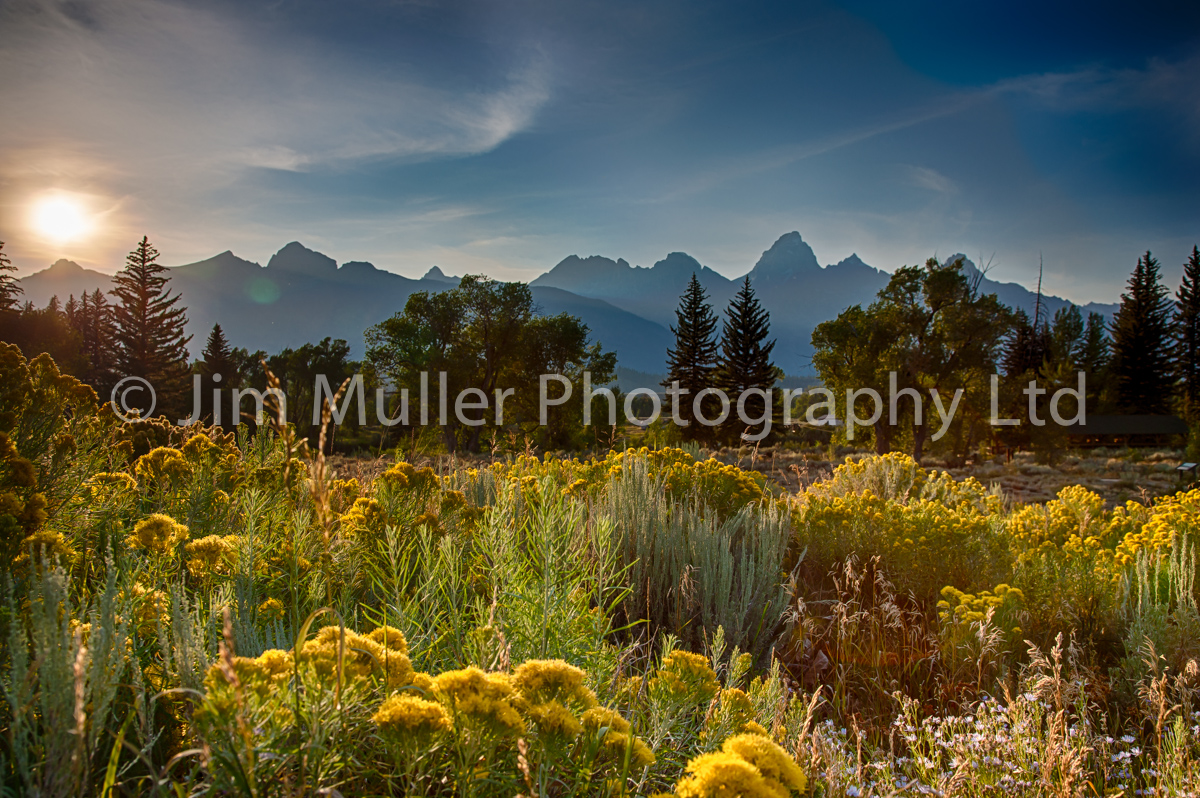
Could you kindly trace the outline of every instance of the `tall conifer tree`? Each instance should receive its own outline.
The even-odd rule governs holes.
[[[78,377],[85,383],[93,387],[101,397],[107,397],[114,381],[116,349],[116,336],[113,307],[98,288],[91,293],[83,292],[81,301],[77,302],[74,315],[70,314],[70,301],[68,305],[68,315],[72,325],[80,337],[82,352],[86,360],[85,371]]]
[[[19,310],[19,296],[23,293],[23,289],[15,276],[16,268],[8,257],[3,251],[4,242],[0,240],[0,311]]]
[[[761,307],[747,274],[742,286],[730,302],[724,323],[721,344],[721,355],[716,374],[717,385],[728,394],[732,405],[729,419],[724,426],[727,431],[726,437],[732,442],[737,442],[746,425],[737,416],[736,403],[743,392],[752,388],[771,390],[780,374],[770,357],[776,341],[769,339],[769,314]],[[752,396],[745,402],[745,415],[749,418],[761,418],[764,412],[764,403],[762,397]]]
[[[1162,414],[1168,412],[1173,388],[1171,316],[1172,308],[1167,289],[1161,282],[1158,263],[1148,250],[1138,261],[1112,323],[1112,357],[1110,366],[1117,407],[1121,412],[1133,414]]]
[[[1176,353],[1176,363],[1180,387],[1183,395],[1185,415],[1190,423],[1200,422],[1200,248],[1195,247],[1185,264],[1181,284],[1177,294]]]
[[[215,423],[213,392],[217,390],[231,389],[240,387],[240,376],[234,359],[232,350],[219,324],[214,324],[208,338],[197,367],[201,377],[201,416],[208,423]],[[223,402],[221,409],[221,426],[232,428],[237,420],[234,410],[229,402]]]
[[[699,423],[693,411],[695,398],[700,391],[715,386],[713,381],[718,359],[718,344],[716,334],[718,320],[707,300],[707,294],[694,273],[676,311],[677,323],[670,328],[675,335],[675,346],[667,352],[668,376],[663,385],[668,388],[676,381],[682,394],[679,398],[679,417],[689,422],[681,431],[684,438],[691,440],[708,440],[713,438],[712,429]],[[701,402],[704,418],[715,419],[720,411],[715,397],[708,397]]]
[[[185,336],[186,308],[178,305],[181,295],[169,293],[167,269],[156,261],[160,253],[144,237],[128,256],[125,269],[113,278],[116,288],[109,292],[120,301],[114,308],[115,324],[119,346],[117,361],[119,377],[139,377],[150,381],[157,395],[157,412],[170,414],[188,410],[189,367],[187,345],[191,337]]]

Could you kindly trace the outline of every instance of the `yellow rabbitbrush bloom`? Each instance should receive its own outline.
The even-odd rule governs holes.
[[[565,705],[575,706],[583,711],[596,705],[596,698],[593,692],[584,685],[585,673],[582,669],[571,665],[562,660],[527,660],[513,671],[512,683],[524,699],[532,704],[553,700],[561,702]]]
[[[350,509],[339,518],[342,531],[346,534],[364,539],[382,538],[389,520],[382,506],[374,498],[357,498]]]
[[[746,733],[737,735],[726,740],[722,747],[725,752],[737,755],[756,767],[764,778],[797,792],[803,792],[806,786],[806,778],[802,769],[785,750],[768,738],[759,734]]]
[[[139,458],[135,465],[134,472],[139,482],[152,485],[172,484],[186,478],[191,472],[191,468],[183,453],[174,448],[159,446]]]
[[[460,732],[489,734],[497,736],[508,736],[524,734],[525,724],[513,703],[515,691],[510,681],[501,674],[487,674],[475,666],[464,669],[445,672],[434,678],[434,692],[450,710],[455,727]]]
[[[1136,520],[1140,515],[1143,522],[1140,529],[1134,529],[1126,533],[1115,551],[1118,564],[1125,565],[1132,563],[1140,550],[1159,551],[1169,549],[1177,538],[1187,536],[1194,541],[1200,539],[1200,490],[1192,490],[1180,494],[1161,498],[1148,511],[1140,505],[1126,506],[1124,513],[1117,511],[1114,515],[1118,517],[1127,516]]]
[[[168,515],[157,513],[149,516],[136,524],[132,534],[125,540],[129,546],[157,554],[164,554],[171,551],[188,536],[188,527],[177,522]]]
[[[594,707],[583,714],[582,719],[583,727],[591,734],[603,733],[601,744],[600,757],[611,762],[622,763],[628,751],[631,768],[644,768],[655,762],[654,752],[639,738],[633,736],[630,724],[617,711],[602,707]]]
[[[202,578],[229,573],[237,559],[236,543],[239,539],[235,536],[210,535],[185,544],[184,551],[187,558],[186,566],[193,577]]]
[[[944,472],[931,475],[901,454],[861,459],[837,468],[832,478],[813,485],[793,500],[793,523],[797,533],[797,544],[807,550],[807,559],[822,569],[853,555],[864,560],[878,556],[885,570],[903,592],[912,591],[919,597],[933,599],[941,586],[948,584],[973,584],[982,576],[980,565],[999,561],[1007,545],[997,531],[1001,500],[973,479],[956,481]]]
[[[596,699],[594,693],[583,684],[585,676],[584,671],[561,660],[529,660],[517,667],[512,676],[512,681],[525,707],[525,715],[534,722],[539,732],[558,738],[574,738],[584,728],[575,715],[595,707]]]
[[[675,649],[663,661],[650,685],[651,692],[668,701],[681,703],[700,704],[710,701],[720,689],[720,684],[706,657],[695,653]]]
[[[675,793],[678,798],[787,798],[794,792],[804,792],[807,782],[803,770],[782,748],[767,737],[759,734],[745,733],[727,739],[720,752],[702,755],[692,760],[686,768],[687,775],[677,783]]]
[[[687,775],[677,783],[674,795],[678,798],[788,798],[789,793],[782,785],[774,784],[764,777],[757,768],[739,756],[722,751],[698,756],[689,762],[686,769]]]
[[[260,617],[270,621],[275,621],[280,620],[284,617],[285,609],[281,601],[275,598],[269,598],[261,603],[258,608],[258,613]]]
[[[398,630],[390,630],[383,636],[388,644],[384,645],[369,636],[361,635],[348,629],[343,632],[339,626],[329,626],[321,629],[312,641],[304,644],[299,655],[300,661],[313,669],[319,677],[329,680],[336,679],[340,663],[343,678],[351,682],[367,679],[380,679],[389,687],[400,687],[410,684],[414,674],[403,637]]]
[[[937,605],[942,623],[970,623],[984,620],[989,609],[999,609],[1010,601],[1015,608],[1024,602],[1024,594],[1020,589],[1010,587],[1005,584],[1000,584],[992,591],[982,591],[976,594],[966,593],[951,586],[944,587],[941,592],[942,598]]]
[[[88,480],[87,485],[93,500],[104,500],[108,498],[120,498],[137,491],[137,482],[132,476],[123,472],[102,472],[95,475]]]
[[[517,457],[510,463],[494,464],[488,468],[496,481],[513,484],[523,491],[531,490],[547,477],[562,494],[577,497],[600,494],[612,480],[628,472],[635,462],[643,463],[651,476],[660,479],[667,494],[676,500],[688,502],[698,498],[719,517],[726,519],[750,503],[770,498],[764,475],[713,459],[697,460],[688,452],[676,448],[654,449],[644,447],[616,452],[611,450],[604,458],[582,462],[577,459],[548,459],[544,461],[523,455]],[[479,476],[477,469],[466,472],[468,480],[477,481]]]
[[[450,718],[441,704],[406,693],[401,693],[387,698],[371,718],[385,738],[405,746],[418,749],[428,746],[434,739],[451,731],[452,727]]]

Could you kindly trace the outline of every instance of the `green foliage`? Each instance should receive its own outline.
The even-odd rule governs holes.
[[[456,288],[436,293],[418,292],[409,296],[404,311],[366,331],[367,361],[406,395],[404,426],[416,425],[421,417],[421,374],[427,375],[427,420],[441,422],[445,449],[452,454],[462,448],[478,453],[487,427],[493,426],[498,390],[512,391],[504,406],[505,424],[520,423],[548,449],[580,444],[588,431],[581,425],[583,373],[589,372],[593,387],[612,381],[616,356],[602,351],[599,344],[589,344],[587,326],[567,313],[552,317],[537,316],[529,286],[522,283],[504,283],[468,274]],[[539,375],[560,373],[571,382],[574,401],[549,408],[545,424],[539,424]],[[443,419],[438,406],[439,381],[444,373],[447,405],[466,390],[471,403],[484,402],[485,408],[462,407],[461,413],[448,405]],[[547,395],[555,399],[562,387],[554,382]]]
[[[724,321],[720,345],[721,353],[715,374],[716,386],[724,391],[735,406],[744,392],[752,390],[770,391],[782,374],[770,358],[776,342],[769,339],[769,314],[761,307],[747,274],[742,286],[730,301]],[[747,424],[739,419],[736,406],[731,408],[730,416],[721,427],[723,438],[730,443],[740,441]],[[744,413],[746,418],[757,419],[774,412],[774,407],[768,407],[761,395],[748,395],[745,402]]]
[[[839,405],[848,390],[874,389],[886,401],[893,391],[909,389],[921,398],[923,424],[917,424],[914,399],[900,400],[894,424],[888,407],[873,429],[877,454],[890,452],[896,424],[911,423],[913,456],[919,462],[924,453],[934,415],[933,393],[937,393],[947,406],[957,390],[964,392],[946,443],[958,457],[966,454],[988,431],[986,424],[990,376],[994,371],[1003,338],[1009,329],[1011,312],[992,295],[979,295],[977,285],[964,274],[960,259],[944,264],[931,257],[923,267],[901,267],[867,310],[855,305],[831,321],[818,325],[813,334],[814,366]],[[859,396],[858,416],[868,418],[873,414],[866,397]]]
[[[718,358],[718,345],[716,335],[718,320],[697,277],[694,273],[676,311],[677,323],[670,328],[675,337],[675,346],[667,351],[667,364],[668,376],[662,385],[669,387],[676,383],[681,395],[679,399],[679,417],[689,423],[681,429],[682,438],[689,441],[711,440],[715,437],[712,427],[705,426],[695,419],[694,400],[700,391],[716,386],[714,382]],[[720,407],[714,407],[714,397],[701,400],[704,418],[714,419],[719,415]]]
[[[1168,412],[1175,382],[1171,367],[1173,352],[1171,306],[1167,289],[1161,282],[1158,262],[1147,252],[1140,259],[1128,283],[1128,292],[1122,295],[1121,304],[1112,322],[1112,360],[1110,365],[1117,408],[1123,412],[1137,414],[1160,414]]]
[[[4,242],[0,241],[0,312],[14,311],[18,308],[19,296],[24,292],[15,275],[16,267],[12,265],[11,260],[3,251]]]
[[[633,449],[586,460],[520,458],[442,473],[403,462],[355,480],[329,473],[318,456],[265,431],[254,438],[148,421],[115,427],[80,383],[5,346],[0,352],[6,435],[5,488],[45,495],[45,514],[20,541],[0,616],[0,779],[16,794],[79,795],[186,793],[198,795],[411,794],[443,796],[716,794],[733,782],[746,795],[826,794],[886,794],[898,783],[954,795],[1043,794],[1090,782],[1104,795],[1122,790],[1195,791],[1197,770],[1195,536],[1200,533],[1200,490],[1114,509],[1080,486],[1043,505],[1012,506],[997,492],[894,455],[854,460],[794,498],[775,496],[763,476],[677,449]],[[82,454],[55,456],[68,433]]]
[[[1200,248],[1194,246],[1193,251],[1185,263],[1181,283],[1176,296],[1176,319],[1175,324],[1176,368],[1184,404],[1184,415],[1193,426],[1200,422]]]
[[[186,308],[178,305],[180,294],[170,295],[168,269],[157,262],[158,251],[144,237],[127,257],[125,268],[113,278],[114,288],[111,292],[119,301],[114,310],[116,337],[119,344],[116,361],[119,377],[139,377],[149,381],[157,394],[157,412],[182,418],[187,405],[189,366],[187,346],[192,336],[185,336]],[[135,400],[131,394],[130,402],[140,402],[143,413],[149,411],[148,396],[139,395]]]

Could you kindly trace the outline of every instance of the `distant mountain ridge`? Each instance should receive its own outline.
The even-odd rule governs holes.
[[[213,323],[220,323],[233,345],[273,352],[330,337],[347,339],[355,356],[362,356],[364,329],[401,311],[409,295],[417,291],[442,291],[459,284],[435,265],[420,279],[414,280],[358,260],[337,265],[336,260],[293,241],[276,252],[264,267],[226,251],[205,260],[172,268],[171,290],[182,294],[188,313],[193,355],[198,354]],[[673,252],[650,267],[631,266],[627,261],[599,256],[569,256],[530,283],[534,298],[545,314],[572,313],[588,324],[594,339],[617,353],[621,367],[654,374],[663,372],[679,297],[694,272],[717,310],[723,310],[743,278],[728,279],[685,253]],[[824,268],[798,232],[789,232],[764,251],[748,274],[764,307],[770,312],[776,362],[790,375],[811,374],[811,334],[814,327],[854,304],[869,304],[891,275],[867,265],[855,254]],[[48,268],[20,280],[26,299],[41,307],[55,294],[64,303],[68,296],[112,287],[109,276],[61,259]],[[962,258],[966,272],[980,280],[980,289],[1032,314],[1036,294],[1020,284],[991,281],[965,256],[955,255],[948,260]],[[1071,303],[1063,298],[1042,295],[1043,306],[1049,314]],[[1080,308],[1110,317],[1118,306],[1091,303]]]

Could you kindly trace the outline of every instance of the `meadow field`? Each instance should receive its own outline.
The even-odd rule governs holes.
[[[435,468],[390,457],[367,465],[328,460],[285,428],[252,436],[150,421],[123,424],[46,356],[28,362],[12,347],[0,344],[0,779],[11,796],[582,796],[1187,795],[1200,793],[1200,617],[1195,582],[1200,490],[1173,490],[1165,476],[1136,500],[1100,495],[1082,456],[1055,468],[1063,487],[1040,503],[1006,490],[1004,479],[920,466],[904,455],[856,456],[806,471],[719,460],[695,449],[638,447],[575,458],[520,454]],[[1168,474],[1166,455],[1126,468],[1133,492],[1140,474]]]

